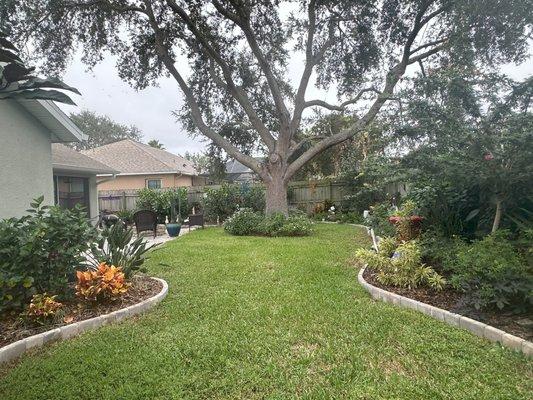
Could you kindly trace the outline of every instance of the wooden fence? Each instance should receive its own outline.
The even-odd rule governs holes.
[[[289,205],[311,212],[316,205],[328,201],[337,204],[341,203],[346,194],[347,184],[343,181],[302,181],[298,182],[290,182],[288,190]],[[98,194],[99,210],[107,210],[115,212],[121,210],[135,210],[138,197],[136,188],[131,190],[100,190]],[[188,188],[188,199],[189,203],[201,203],[206,189],[211,188],[217,188],[221,185],[212,185],[208,186],[196,186]],[[387,190],[390,194],[406,192],[405,185],[396,185]]]

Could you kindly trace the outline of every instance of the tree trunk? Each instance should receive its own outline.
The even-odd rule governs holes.
[[[265,211],[267,215],[275,213],[281,213],[288,216],[288,204],[287,189],[287,185],[282,178],[274,177],[270,182],[265,183],[266,189],[266,206]]]
[[[491,232],[493,233],[497,231],[499,227],[501,219],[502,213],[502,200],[497,198],[496,203],[496,209],[494,218],[493,223],[492,230]]]

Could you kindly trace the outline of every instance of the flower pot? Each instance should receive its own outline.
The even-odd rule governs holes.
[[[179,236],[179,235],[181,228],[181,224],[175,223],[168,223],[170,224],[166,224],[166,228],[167,232],[170,237],[174,237]]]

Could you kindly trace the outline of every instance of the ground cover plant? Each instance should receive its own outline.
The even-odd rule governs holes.
[[[111,325],[24,356],[16,365],[0,367],[0,397],[11,400],[28,399],[184,399],[342,398],[357,399],[529,399],[532,388],[533,362],[521,355],[416,312],[373,300],[357,282],[357,270],[349,264],[355,249],[371,245],[365,230],[342,224],[317,224],[315,235],[301,238],[238,237],[225,234],[220,227],[197,230],[154,251],[147,263],[151,274],[164,278],[170,285],[169,295],[157,308],[138,318]]]

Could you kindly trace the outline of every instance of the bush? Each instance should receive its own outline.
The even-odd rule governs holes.
[[[106,228],[101,232],[101,236],[97,242],[92,244],[91,249],[91,254],[92,258],[90,262],[95,270],[102,263],[119,267],[124,273],[128,280],[137,273],[147,271],[142,266],[146,259],[145,255],[153,246],[147,246],[145,241],[141,236],[132,241],[133,235],[133,229],[125,227],[122,223],[118,223],[110,227]]]
[[[186,188],[181,188],[167,189],[163,190],[159,189],[151,189],[145,188],[138,191],[138,197],[136,205],[137,209],[146,209],[154,211],[158,214],[158,223],[164,223],[167,216],[170,220],[171,214],[171,208],[174,201],[177,209],[178,200],[180,204],[180,217],[185,220],[190,212],[190,209],[188,203],[188,192]]]
[[[236,212],[229,218],[224,222],[224,230],[229,233],[233,235],[241,236],[246,235],[251,235],[257,232],[257,228],[262,221],[263,220],[263,216],[255,212],[251,209],[247,208],[242,208]]]
[[[287,217],[279,212],[268,216],[255,212],[252,209],[246,208],[238,211],[232,216],[225,221],[224,226],[225,231],[234,235],[252,235],[275,236],[303,236],[310,235],[312,231],[312,223],[305,215],[299,214],[291,215]]]
[[[421,262],[421,250],[419,244],[415,241],[406,242],[399,245],[394,252],[392,257],[387,256],[389,255],[392,241],[387,241],[387,250],[384,249],[377,253],[371,250],[365,249],[360,249],[356,251],[356,256],[366,263],[370,269],[376,271],[376,278],[381,284],[402,287],[415,288],[421,285],[429,286],[440,291],[446,283],[443,277],[438,274],[430,267]]]
[[[204,195],[204,214],[207,220],[212,221],[224,221],[236,212],[240,208],[249,208],[256,212],[262,212],[265,207],[265,197],[263,188],[259,186],[251,186],[247,184],[238,185],[236,184],[224,184],[217,188],[211,188],[207,189]]]
[[[472,305],[477,309],[482,309],[496,307],[500,309],[507,308],[517,311],[524,311],[530,309],[533,303],[533,272],[531,266],[528,266],[524,259],[506,237],[505,231],[487,236],[483,239],[470,245],[464,243],[458,250],[457,257],[448,267],[452,272],[451,283],[453,287],[466,293],[468,303]]]
[[[75,281],[75,269],[85,261],[84,253],[88,250],[90,242],[96,239],[97,231],[90,223],[84,210],[78,206],[70,211],[57,206],[42,206],[43,196],[32,202],[27,215],[20,218],[13,218],[0,221],[0,310],[17,309],[23,308],[35,293],[53,293],[64,299],[68,294],[69,282]]]
[[[373,229],[376,235],[383,236],[391,236],[395,235],[395,229],[390,223],[388,219],[393,210],[388,203],[380,203],[370,207],[370,214],[367,220],[367,224]]]
[[[77,271],[76,295],[81,298],[87,301],[113,300],[117,299],[127,292],[129,285],[126,281],[125,276],[121,269],[112,265],[101,263],[96,270]]]

